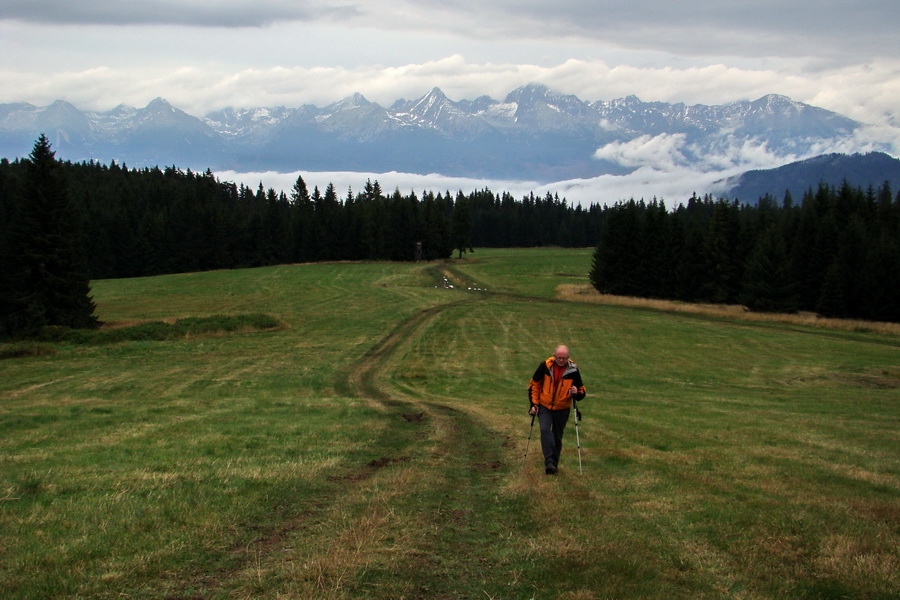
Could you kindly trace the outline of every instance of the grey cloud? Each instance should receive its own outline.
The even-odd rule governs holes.
[[[438,26],[469,36],[501,35],[507,38],[578,39],[589,42],[613,44],[625,49],[652,50],[699,56],[838,56],[843,55],[896,57],[900,52],[900,37],[895,34],[900,21],[900,3],[895,0],[794,0],[720,0],[716,2],[659,0],[560,0],[553,2],[530,0],[494,0],[490,2],[463,0],[449,3],[444,0],[388,0],[379,12],[368,8],[373,18],[378,14],[394,13],[394,22],[428,22],[435,14],[441,17]]]
[[[230,0],[223,2],[211,2],[191,0],[150,0],[139,2],[127,2],[120,0],[92,0],[88,2],[75,2],[68,0],[0,0],[0,20],[17,21],[29,23],[60,25],[178,25],[198,27],[259,27],[287,21],[313,21],[325,19],[343,20],[357,15],[357,9],[347,3],[333,2],[294,2],[287,0],[259,0],[252,2],[241,0]]]
[[[78,2],[70,0],[0,0],[0,20],[55,24],[144,25],[179,25],[205,27],[257,27],[284,22],[340,22],[377,29],[453,34],[457,39],[484,40],[574,40],[593,45],[611,45],[630,50],[651,50],[691,56],[808,57],[849,62],[870,56],[893,57],[900,55],[900,36],[895,35],[900,21],[900,3],[895,0],[753,0],[684,1],[662,0],[558,0],[550,3],[545,0],[311,0],[225,0],[217,3],[204,0],[95,0]]]

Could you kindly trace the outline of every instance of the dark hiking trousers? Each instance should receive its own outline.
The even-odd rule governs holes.
[[[563,434],[570,412],[569,408],[561,410],[551,410],[541,406],[538,413],[538,418],[540,426],[541,442],[545,463],[545,467],[557,467],[559,462],[562,446],[562,442]]]

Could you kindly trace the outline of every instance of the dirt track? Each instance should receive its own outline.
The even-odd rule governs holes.
[[[373,597],[458,598],[459,577],[471,577],[491,566],[476,557],[487,555],[476,547],[482,537],[469,534],[497,524],[484,507],[494,503],[497,480],[512,443],[480,423],[476,416],[447,405],[399,396],[379,376],[394,359],[399,343],[409,340],[446,309],[477,301],[477,297],[469,295],[460,300],[420,311],[397,326],[336,378],[334,386],[339,395],[363,400],[396,422],[383,435],[391,435],[392,453],[329,476],[325,495],[317,500],[308,498],[302,507],[287,512],[278,528],[260,532],[252,542],[231,548],[219,571],[184,575],[190,587],[204,592],[169,596],[169,600],[195,600],[224,597],[236,588],[245,588],[248,571],[283,573],[286,556],[305,564],[296,577],[308,580],[306,588],[313,588],[318,598],[343,598],[365,593]],[[323,552],[342,556],[343,569],[339,574],[306,553],[302,542],[308,535],[322,542],[320,530],[340,520],[340,532]],[[391,567],[381,571],[364,568],[371,558],[362,555],[385,553],[385,548],[362,548],[373,541],[397,536],[397,527],[402,527],[403,545],[382,558]],[[368,492],[376,478],[393,488],[387,495]],[[355,568],[366,572],[365,590],[354,590]],[[337,507],[352,507],[356,514],[350,521]],[[346,539],[356,539],[357,553],[346,550]],[[363,506],[360,499],[368,497],[369,506]]]

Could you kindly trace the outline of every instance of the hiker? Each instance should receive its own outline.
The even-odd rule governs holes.
[[[573,401],[583,399],[586,393],[578,366],[570,359],[568,346],[561,345],[556,348],[554,355],[548,358],[538,366],[529,383],[530,415],[537,415],[539,421],[541,442],[544,458],[546,475],[557,474],[562,445],[563,432],[568,420]]]

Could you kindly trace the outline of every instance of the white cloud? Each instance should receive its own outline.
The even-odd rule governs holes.
[[[564,198],[572,205],[610,204],[631,199],[664,200],[669,207],[684,203],[696,192],[701,195],[715,190],[715,181],[741,173],[739,168],[702,172],[687,167],[668,172],[644,165],[627,176],[606,175],[594,178],[568,180],[546,184],[530,181],[480,179],[451,177],[435,174],[423,175],[407,173],[312,172],[302,171],[288,173],[223,171],[215,174],[222,181],[231,181],[255,189],[260,185],[289,194],[298,176],[302,176],[310,192],[317,186],[322,193],[329,183],[333,184],[340,198],[344,198],[350,188],[355,193],[363,188],[367,180],[378,181],[383,191],[390,194],[397,188],[403,195],[413,191],[420,196],[425,191],[456,194],[459,190],[466,194],[476,190],[489,189],[495,193],[508,192],[518,199],[532,193],[542,197],[548,193]]]
[[[593,203],[610,205],[632,199],[649,201],[653,199],[664,201],[669,208],[685,203],[694,194],[715,193],[715,182],[740,173],[739,169],[703,172],[687,168],[679,169],[673,172],[660,170],[649,166],[644,166],[627,175],[623,176],[606,175],[594,178],[564,181],[544,186],[553,193],[557,193],[571,202],[586,205]]]
[[[900,115],[897,110],[900,106],[900,59],[894,59],[824,71],[809,81],[817,83],[816,87],[807,85],[806,101],[813,105],[825,107],[855,119],[871,124],[900,126]]]
[[[900,157],[900,128],[887,126],[878,127],[868,126],[859,129],[851,136],[834,144],[820,144],[813,148],[811,155],[830,153],[861,153],[877,151],[884,152],[886,146],[893,149],[888,153]]]
[[[766,143],[756,140],[726,138],[726,144],[715,152],[705,151],[694,149],[694,154],[702,158],[702,162],[696,166],[702,170],[711,172],[771,168],[790,162],[803,159],[816,154],[815,152],[801,157],[795,155],[783,156],[769,150]]]
[[[625,167],[653,167],[665,171],[673,171],[688,162],[682,152],[685,142],[685,134],[663,134],[656,136],[644,135],[626,142],[613,142],[598,149],[595,153],[595,158],[609,161]]]
[[[417,195],[427,191],[455,194],[459,191],[467,192],[486,187],[496,192],[508,191],[514,194],[527,194],[540,188],[542,184],[536,182],[509,180],[489,180],[448,176],[437,174],[420,174],[397,172],[380,173],[362,172],[319,172],[299,171],[283,173],[273,171],[261,172],[247,172],[224,171],[216,173],[216,177],[222,181],[229,181],[255,189],[262,183],[266,189],[270,188],[288,193],[301,175],[310,192],[317,186],[322,193],[329,183],[333,184],[339,196],[343,199],[349,189],[356,191],[362,190],[367,180],[378,181],[384,193],[391,193],[397,188],[403,195],[414,191]]]

